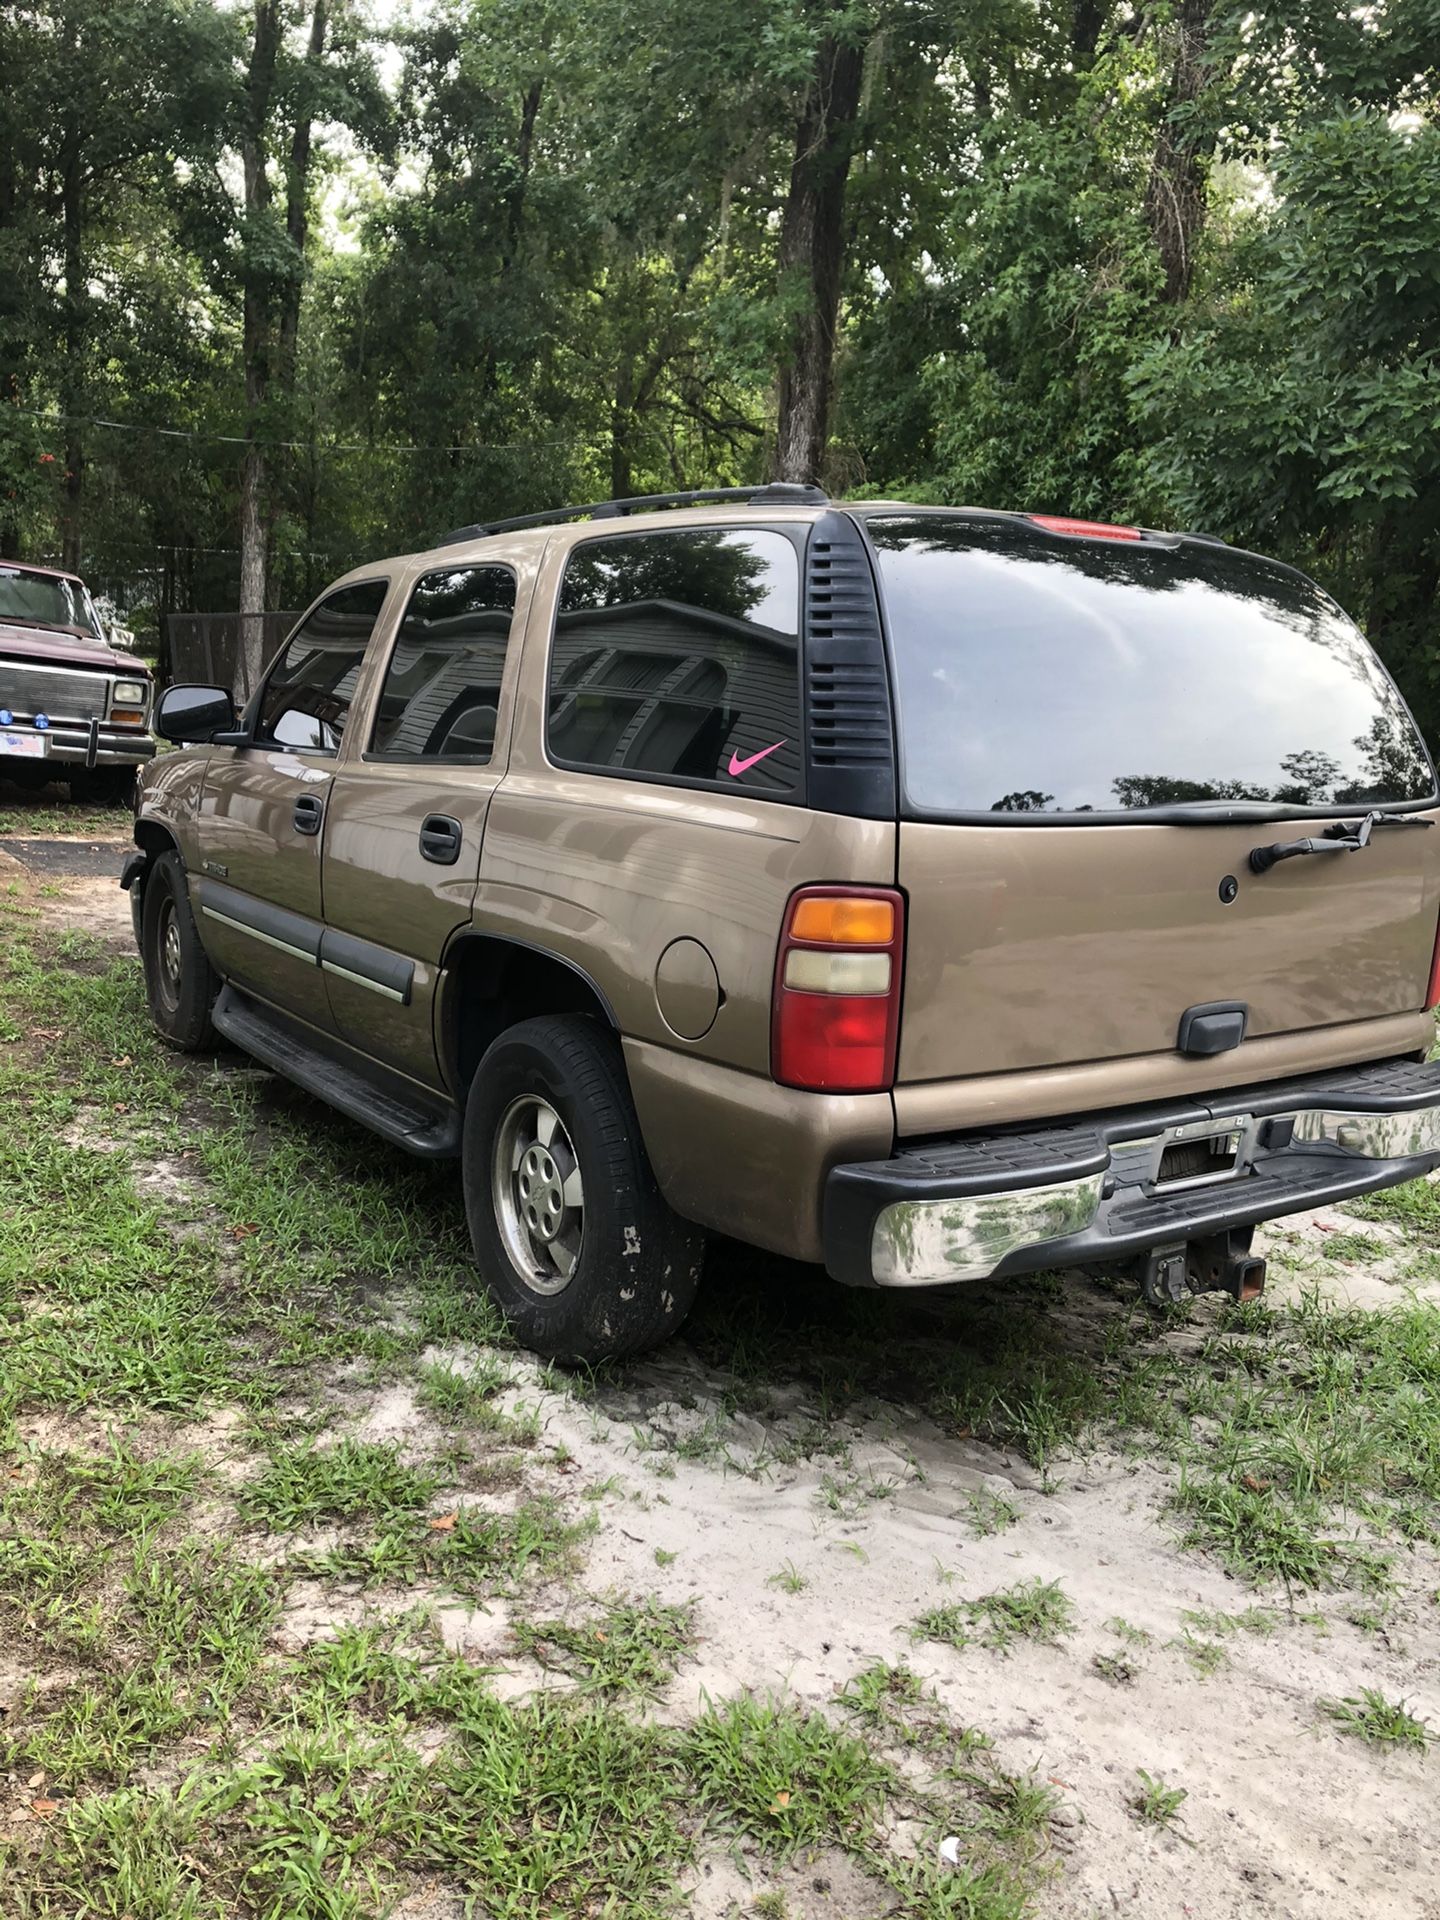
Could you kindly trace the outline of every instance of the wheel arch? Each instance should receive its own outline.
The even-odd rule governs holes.
[[[510,937],[467,931],[457,935],[446,951],[437,1021],[437,1043],[445,1076],[462,1107],[473,1075],[486,1049],[501,1032],[525,1019],[551,1014],[573,1014],[591,1018],[619,1036],[620,1025],[610,998],[587,971],[577,963],[546,948]]]
[[[135,822],[133,836],[135,845],[154,859],[168,852],[182,853],[177,837],[171,830],[154,819],[142,817]]]

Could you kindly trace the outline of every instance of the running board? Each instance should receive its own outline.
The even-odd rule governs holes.
[[[214,1027],[237,1047],[345,1115],[416,1156],[435,1159],[456,1157],[460,1146],[459,1116],[432,1108],[398,1090],[396,1078],[377,1068],[367,1072],[320,1049],[296,1024],[225,985],[211,1014]]]

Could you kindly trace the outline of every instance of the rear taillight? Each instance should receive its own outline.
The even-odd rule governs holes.
[[[1440,1007],[1440,926],[1437,926],[1436,941],[1425,1005],[1427,1011],[1433,1011]]]
[[[904,901],[893,889],[806,887],[791,897],[777,959],[772,1016],[772,1072],[779,1083],[809,1090],[839,1092],[886,1091],[894,1082],[903,964]]]
[[[1144,537],[1143,530],[1133,527],[1066,517],[1032,514],[1028,516],[1032,523],[1058,534],[1126,541],[1141,541]]]

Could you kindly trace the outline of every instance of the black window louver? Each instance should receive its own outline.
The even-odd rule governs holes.
[[[806,698],[809,805],[820,810],[880,818],[895,816],[894,748],[889,683],[874,577],[860,531],[846,514],[831,511],[814,524],[807,552],[805,591]]]

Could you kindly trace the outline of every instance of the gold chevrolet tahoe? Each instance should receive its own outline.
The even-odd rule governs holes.
[[[642,1349],[680,1326],[696,1292],[706,1228],[812,1263],[851,1286],[932,1287],[1062,1265],[1133,1266],[1152,1300],[1215,1287],[1248,1298],[1264,1283],[1254,1224],[1422,1175],[1440,1163],[1440,1066],[1430,1066],[1440,871],[1435,768],[1401,697],[1354,624],[1297,571],[1210,539],[1028,514],[832,502],[813,488],[777,486],[581,507],[453,534],[432,550],[355,569],[305,613],[242,717],[219,688],[172,686],[159,704],[158,731],[187,747],[146,769],[126,872],[155,1025],[174,1046],[205,1048],[214,1032],[414,1154],[457,1158],[480,1275],[527,1343],[547,1355],[588,1360]]]

